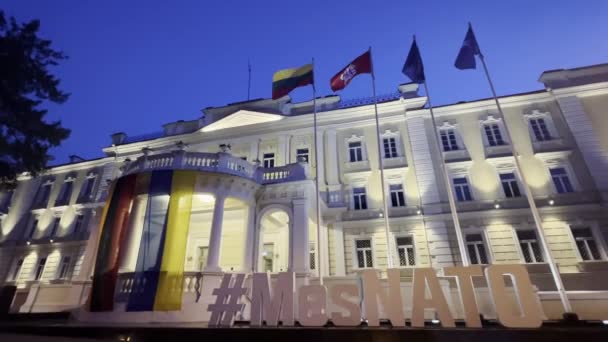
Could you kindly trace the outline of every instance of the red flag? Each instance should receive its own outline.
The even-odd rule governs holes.
[[[341,70],[334,76],[330,79],[330,84],[332,91],[335,91],[343,89],[348,85],[353,78],[359,74],[366,73],[371,73],[371,54],[369,50],[358,57]]]

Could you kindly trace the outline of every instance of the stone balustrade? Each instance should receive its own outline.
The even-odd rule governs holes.
[[[228,174],[241,177],[255,181],[260,184],[271,184],[302,180],[308,179],[308,164],[304,163],[295,163],[277,167],[265,168],[242,159],[223,152],[216,153],[194,152],[180,151],[182,150],[160,154],[143,156],[134,161],[127,162],[123,169],[123,175],[148,171],[159,170],[193,170]]]

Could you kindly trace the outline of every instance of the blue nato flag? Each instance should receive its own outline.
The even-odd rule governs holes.
[[[402,70],[403,74],[410,78],[414,83],[421,83],[425,82],[425,78],[424,69],[422,61],[418,47],[414,36],[414,39],[406,60]]]
[[[455,67],[462,70],[467,69],[476,69],[476,64],[475,55],[481,55],[481,53],[475,36],[472,27],[470,23],[462,46],[455,61]]]

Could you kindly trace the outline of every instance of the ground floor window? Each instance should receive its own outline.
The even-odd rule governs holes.
[[[572,228],[572,233],[578,250],[580,254],[582,259],[586,261],[595,260],[601,260],[601,256],[596,242],[593,236],[591,229],[587,227],[582,227],[578,228]]]
[[[373,259],[372,252],[371,239],[359,239],[355,241],[355,243],[357,260],[357,264],[359,268],[373,268]]]
[[[396,237],[396,243],[400,266],[414,266],[416,265],[414,244],[411,235],[406,237]]]
[[[466,234],[466,242],[469,259],[471,264],[488,264],[488,259],[482,235],[481,233],[476,233],[472,234]]]
[[[523,256],[526,263],[540,263],[544,262],[544,260],[537,236],[535,231],[531,230],[518,230],[517,235]]]

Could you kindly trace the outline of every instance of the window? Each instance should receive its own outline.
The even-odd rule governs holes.
[[[544,261],[540,246],[537,237],[536,232],[532,230],[517,230],[517,235],[523,256],[526,263],[540,263]]]
[[[41,185],[36,196],[36,198],[34,202],[34,209],[36,209],[43,208],[47,206],[51,190],[52,184],[53,183],[46,183],[42,185]]]
[[[70,179],[65,181],[55,202],[55,206],[61,206],[66,205],[69,203],[71,196],[74,182]]]
[[[562,167],[557,167],[559,168],[554,168],[550,169],[550,173],[556,190],[559,193],[569,193],[574,191],[572,184],[568,176],[566,169]]]
[[[530,118],[529,121],[530,127],[534,135],[535,141],[547,141],[552,139],[551,135],[546,122],[544,118]]]
[[[456,135],[455,130],[450,128],[451,129],[441,129],[440,132],[440,136],[443,148],[443,151],[450,151],[459,150],[459,147],[456,139]]]
[[[471,201],[472,199],[471,193],[469,187],[467,179],[465,177],[462,177],[458,178],[454,178],[453,180],[455,191],[456,196],[458,201],[460,202],[465,201]]]
[[[77,214],[74,219],[74,227],[72,232],[73,234],[77,234],[81,232],[84,224],[84,215],[82,214]]]
[[[24,261],[24,259],[22,258],[18,260],[17,260],[10,279],[13,281],[17,281],[21,271]]]
[[[40,280],[44,271],[45,266],[47,259],[48,258],[44,257],[39,259],[37,266],[35,270],[34,280]]]
[[[274,248],[274,244],[272,243],[265,243],[263,247],[263,251],[262,255],[263,259],[263,271],[266,272],[273,272],[273,264],[274,256],[273,252]]]
[[[384,158],[394,158],[398,156],[397,152],[397,148],[396,141],[395,137],[388,137],[383,139],[384,154]]]
[[[51,238],[55,236],[56,235],[60,225],[60,217],[55,217],[52,222],[51,224],[50,231],[48,236]]]
[[[366,193],[366,189],[363,187],[359,187],[361,188],[354,188],[353,191],[354,209],[357,210],[363,210],[367,209]]]
[[[469,259],[471,264],[488,264],[488,260],[484,243],[481,233],[477,233],[473,234],[466,234],[466,244],[468,252]]]
[[[14,195],[14,190],[7,190],[0,195],[0,212],[3,213],[7,213],[11,203],[13,195]]]
[[[300,148],[296,149],[296,161],[304,161],[307,163],[309,163],[309,149],[307,148]]]
[[[521,195],[518,184],[517,180],[514,173],[505,173],[499,175],[502,186],[504,193],[507,198],[520,197]]]
[[[362,147],[362,145],[360,141],[356,142],[351,142],[348,144],[349,150],[349,161],[352,162],[358,162],[363,160]]]
[[[355,240],[356,254],[357,258],[357,262],[358,268],[369,268],[373,267],[373,261],[371,243],[371,239],[361,239]]]
[[[263,156],[263,164],[264,168],[273,168],[275,164],[275,154],[273,153],[264,153]]]
[[[405,202],[403,187],[401,184],[390,184],[389,187],[391,201],[392,207],[403,207],[406,205]]]
[[[58,271],[57,279],[65,279],[69,278],[69,270],[71,261],[71,257],[69,256],[64,256],[61,261],[59,268],[59,273]]]
[[[489,146],[496,146],[505,145],[505,143],[502,137],[499,125],[496,123],[488,123],[490,124],[485,124],[483,125]]]
[[[601,260],[600,252],[593,236],[591,229],[587,227],[583,228],[572,228],[572,233],[578,250],[580,254],[582,259],[586,261],[595,260]]]
[[[91,198],[93,191],[94,185],[96,180],[96,176],[91,176],[86,178],[85,182],[82,187],[79,196],[78,201],[79,203],[89,201]]]
[[[309,253],[309,263],[311,271],[316,269],[316,262],[315,247],[314,243],[312,243],[310,244]]]
[[[203,271],[206,266],[207,262],[208,254],[208,247],[199,246],[198,249],[198,266],[197,270],[199,271]]]
[[[28,233],[26,237],[27,240],[29,240],[33,238],[38,226],[38,220],[36,217],[34,220],[33,218],[32,224]]]
[[[397,250],[399,261],[400,266],[415,266],[415,251],[414,249],[413,238],[410,236],[406,237],[397,237],[396,240]]]

